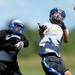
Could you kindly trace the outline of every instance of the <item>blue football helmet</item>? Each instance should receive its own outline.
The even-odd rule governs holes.
[[[49,19],[54,19],[55,17],[54,18],[54,13],[59,13],[61,15],[60,20],[64,20],[66,16],[65,11],[61,9],[56,8],[52,8],[54,9],[50,10]],[[59,16],[58,17],[59,19]]]
[[[17,34],[23,34],[24,32],[24,25],[22,21],[15,19],[10,21],[8,29],[14,33]],[[16,30],[17,26],[19,28],[17,32]]]

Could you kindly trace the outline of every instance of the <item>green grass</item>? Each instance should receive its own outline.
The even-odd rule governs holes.
[[[67,64],[68,67],[71,71],[73,75],[75,75],[75,58],[74,60],[75,55],[71,54],[72,55],[69,54],[67,55],[63,55],[64,60],[65,64]]]
[[[45,75],[42,69],[41,62],[40,64],[41,58],[39,56],[35,56],[30,58],[26,59],[28,58],[24,59],[19,58],[18,60],[20,68],[21,71],[23,75]],[[75,57],[75,55],[63,55],[63,57],[65,64],[67,64],[70,69],[71,70],[73,75],[75,75],[75,59],[72,57]]]
[[[38,57],[33,57],[31,58],[23,60],[25,59],[19,59],[19,63],[21,71],[23,75],[44,75],[44,72],[43,71],[40,63],[41,59]]]

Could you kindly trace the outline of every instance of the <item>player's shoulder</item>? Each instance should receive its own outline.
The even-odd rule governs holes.
[[[8,32],[8,30],[2,29],[4,30],[0,30],[0,34],[3,34]]]
[[[43,25],[47,26],[51,26],[52,24],[48,22],[44,22],[46,23],[43,23]]]
[[[3,30],[5,29],[1,30],[0,31],[0,38],[4,38],[7,34],[7,30]]]
[[[42,24],[47,27],[49,30],[51,28],[52,24],[48,22],[46,22]]]
[[[47,28],[51,29],[52,28],[57,28],[61,29],[61,27],[59,25],[46,22],[47,23],[42,24],[48,27]]]
[[[52,26],[56,28],[63,29],[57,24],[53,24]]]

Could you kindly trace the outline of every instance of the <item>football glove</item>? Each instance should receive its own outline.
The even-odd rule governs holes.
[[[63,31],[66,30],[66,26],[65,26],[64,22],[60,22],[59,26],[61,27]]]
[[[24,47],[24,43],[25,42],[21,41],[16,44],[15,45],[18,49],[22,49]]]
[[[47,26],[44,25],[40,26],[39,24],[39,32],[43,33],[45,29],[46,31],[47,27]]]

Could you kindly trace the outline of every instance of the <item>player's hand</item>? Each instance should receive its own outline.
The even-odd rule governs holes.
[[[48,26],[43,25],[41,26],[39,26],[39,32],[43,33],[45,29],[46,31],[47,27]]]
[[[16,44],[15,45],[18,49],[22,49],[24,47],[24,43],[25,42],[21,41]]]
[[[39,33],[40,37],[43,37],[44,36],[43,32],[47,29],[47,26],[44,25],[40,26],[39,24]]]
[[[62,29],[63,31],[66,30],[66,27],[63,21],[61,21],[59,25]]]

